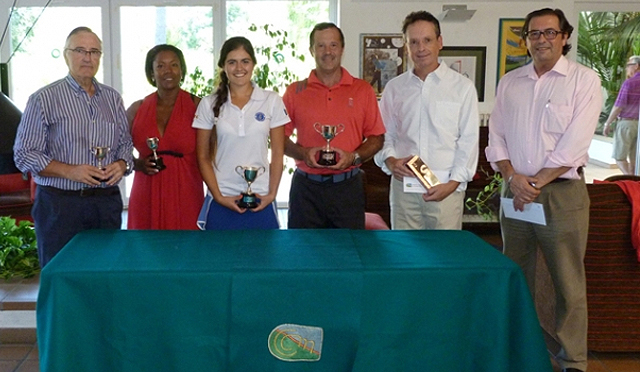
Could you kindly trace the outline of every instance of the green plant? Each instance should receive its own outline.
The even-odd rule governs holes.
[[[253,24],[249,27],[249,31],[254,32],[263,31],[271,42],[264,45],[258,45],[254,46],[255,51],[259,59],[263,59],[266,61],[261,61],[254,67],[254,82],[260,87],[264,89],[271,89],[278,93],[294,81],[298,80],[298,76],[289,69],[287,65],[291,61],[287,61],[287,57],[304,63],[305,57],[297,52],[295,43],[289,41],[289,36],[287,32],[282,30],[276,30],[273,25],[267,24],[259,27]]]
[[[15,276],[26,278],[32,277],[40,271],[39,262],[37,252],[35,231],[31,222],[27,221],[20,221],[16,226],[16,220],[9,217],[0,217],[0,278],[9,279]]]
[[[580,63],[593,69],[599,76],[606,94],[606,98],[604,106],[596,132],[602,132],[602,124],[607,118],[613,106],[622,83],[625,79],[625,66],[629,56],[640,53],[640,13],[636,12],[581,12],[578,25],[578,36],[577,55]]]
[[[262,45],[255,43],[254,48],[258,62],[254,68],[253,79],[257,86],[263,89],[270,89],[279,93],[284,90],[287,86],[298,79],[298,76],[290,70],[288,66],[291,62],[290,58],[304,63],[305,57],[296,51],[296,44],[290,41],[288,33],[286,31],[274,29],[274,25],[268,24],[259,27],[253,24],[249,27],[249,31],[254,32],[264,31],[264,36],[261,37],[257,35],[255,39],[266,39],[269,41]],[[212,78],[207,79],[200,68],[196,67],[193,73],[188,74],[188,78],[185,82],[184,89],[195,95],[202,97],[206,96],[212,93],[218,82],[217,75]]]
[[[206,79],[200,67],[196,67],[193,73],[188,74],[189,79],[186,79],[184,89],[192,94],[200,97],[204,97],[211,94],[213,90],[215,83],[214,78]]]
[[[476,196],[475,198],[469,197],[465,202],[465,207],[469,210],[475,210],[478,215],[482,216],[485,220],[490,221],[496,220],[499,207],[499,202],[496,202],[496,199],[500,193],[502,182],[503,184],[503,179],[500,173],[496,172],[491,173],[481,168],[480,171],[484,174],[489,182]]]

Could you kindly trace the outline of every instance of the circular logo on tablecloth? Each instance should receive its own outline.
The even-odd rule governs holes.
[[[312,362],[319,361],[321,357],[323,338],[323,329],[318,327],[298,325],[294,324],[281,324],[272,330],[268,338],[268,347],[271,354],[278,359],[289,362],[297,362],[301,361]]]

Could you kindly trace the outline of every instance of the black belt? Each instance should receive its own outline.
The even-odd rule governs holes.
[[[548,183],[550,184],[559,183],[567,181],[570,181],[574,179],[561,178],[557,178]]]
[[[355,168],[351,170],[343,173],[328,175],[321,175],[308,173],[300,170],[296,168],[296,173],[306,178],[316,182],[326,182],[330,181],[333,183],[337,183],[342,182],[355,176],[360,173],[360,168]]]
[[[173,156],[178,158],[182,158],[184,156],[183,154],[179,152],[175,152],[170,150],[164,150],[162,151],[157,151],[156,153],[159,155],[168,155]]]
[[[58,195],[71,196],[89,197],[94,196],[110,196],[119,195],[121,190],[116,186],[104,188],[94,187],[96,188],[85,188],[77,190],[68,190],[47,186],[42,186],[38,185],[47,191]]]
[[[552,184],[555,183],[559,183],[568,181],[577,180],[577,179],[559,178],[557,178],[548,183]],[[583,167],[581,166],[576,169],[577,173],[582,176],[583,174]]]

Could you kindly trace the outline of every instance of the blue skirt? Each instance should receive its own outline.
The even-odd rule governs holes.
[[[208,192],[197,221],[198,227],[202,230],[228,230],[251,229],[278,229],[279,227],[275,202],[259,212],[255,212],[248,210],[243,213],[238,213],[218,204]]]

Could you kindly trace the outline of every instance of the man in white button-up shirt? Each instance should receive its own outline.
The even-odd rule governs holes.
[[[392,80],[386,85],[381,102],[381,113],[387,131],[383,148],[375,157],[375,162],[388,174],[392,175],[390,197],[392,229],[461,229],[464,199],[467,182],[471,181],[476,171],[478,159],[479,121],[477,92],[473,82],[437,60],[443,45],[439,22],[433,15],[425,11],[412,12],[405,18],[402,29],[413,68]],[[403,191],[403,178],[414,176],[404,164],[414,155],[419,155],[441,182],[424,193],[407,193]]]

